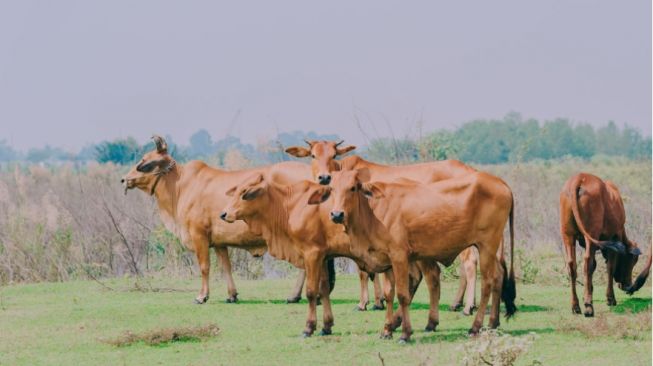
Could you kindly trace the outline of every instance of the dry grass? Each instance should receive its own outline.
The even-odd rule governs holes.
[[[571,320],[560,320],[557,329],[562,332],[577,332],[589,339],[601,337],[610,337],[618,339],[623,339],[640,340],[644,339],[643,333],[651,333],[651,308],[649,307],[635,314],[631,313],[621,316],[609,316],[605,313],[598,313],[594,319],[586,319],[582,317],[575,317]]]
[[[461,346],[461,350],[464,355],[462,362],[465,366],[490,365],[503,366],[508,366],[513,365],[522,354],[526,353],[534,341],[536,336],[534,333],[518,337],[511,336],[507,334],[503,334],[496,330],[488,330],[480,333],[476,338],[469,341]],[[536,364],[539,362],[535,361],[530,364]]]
[[[143,192],[131,191],[125,196],[119,180],[128,168],[111,165],[92,164],[81,168],[70,165],[53,168],[13,166],[0,170],[0,284],[21,282],[64,281],[75,279],[92,279],[141,274],[185,277],[197,275],[194,255],[186,250],[172,234],[163,228],[153,199]],[[567,284],[568,280],[560,243],[558,217],[558,193],[567,177],[581,170],[593,173],[617,183],[624,198],[627,215],[627,230],[630,238],[640,243],[643,253],[651,241],[651,162],[637,162],[614,158],[598,158],[591,161],[569,160],[476,167],[503,178],[513,189],[516,204],[515,217],[518,278],[527,283]],[[245,251],[235,250],[230,252],[234,273],[248,279],[285,277],[294,271],[289,264],[269,258],[255,259]],[[238,153],[233,152],[224,157],[224,164],[234,168],[252,165]],[[338,269],[344,273],[356,269],[349,260],[338,260]],[[595,277],[598,282],[605,281],[605,265],[599,265]],[[457,267],[445,271],[445,278],[457,277]]]
[[[187,342],[198,341],[217,336],[221,330],[214,324],[210,324],[205,326],[178,328],[171,328],[157,329],[141,333],[135,333],[128,331],[121,336],[113,339],[103,341],[117,347],[122,347],[131,345],[137,343],[143,343],[152,346],[156,346],[174,342]]]

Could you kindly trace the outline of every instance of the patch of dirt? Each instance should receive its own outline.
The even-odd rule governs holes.
[[[195,327],[165,328],[152,330],[142,333],[134,333],[130,331],[126,331],[123,335],[112,339],[102,341],[117,347],[122,347],[137,343],[144,343],[153,346],[176,342],[188,342],[199,341],[208,338],[214,337],[218,335],[220,331],[219,327],[213,323],[205,326]]]

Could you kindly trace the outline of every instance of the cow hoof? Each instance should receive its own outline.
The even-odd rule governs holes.
[[[407,344],[409,341],[409,339],[402,337],[398,340],[398,344],[403,345]]]
[[[579,306],[580,305],[574,305],[572,308],[572,313],[575,314],[581,314],[581,310]]]
[[[616,306],[617,304],[617,303],[616,299],[612,298],[613,299],[608,299],[607,301],[607,305],[610,306]]]
[[[297,296],[299,297],[287,298],[286,301],[289,304],[295,303],[299,303],[301,300],[301,296]]]
[[[362,307],[359,305],[358,305],[353,309],[356,311],[365,311],[367,310],[366,307]]]
[[[328,329],[329,330],[325,329],[322,329],[319,334],[321,336],[327,336],[332,334],[332,330]]]
[[[379,305],[375,304],[372,306],[372,310],[385,310],[385,306],[383,304]]]
[[[593,305],[591,304],[585,304],[585,309],[584,316],[587,317],[593,317],[594,315]]]
[[[479,332],[479,330],[475,330],[474,328],[470,328],[468,332],[468,336],[473,337],[474,337],[478,336]]]
[[[473,315],[474,311],[475,309],[476,311],[476,307],[471,307],[473,308],[465,309],[462,312],[462,314],[465,316],[469,316]]]
[[[207,296],[196,298],[194,299],[194,303],[200,305],[205,304],[208,300],[209,299],[208,294]]]
[[[238,301],[237,297],[235,294],[234,296],[228,297],[225,301],[225,302],[230,304],[233,303],[237,303]]]
[[[392,333],[385,333],[380,336],[380,339],[387,340],[393,339],[392,338]]]
[[[435,332],[436,330],[437,324],[428,324],[425,328],[425,332]]]
[[[302,337],[305,338],[310,338],[312,334],[309,332],[305,331],[302,333]]]
[[[455,312],[459,311],[459,310],[464,306],[460,303],[456,304],[452,304],[449,308],[450,311]]]

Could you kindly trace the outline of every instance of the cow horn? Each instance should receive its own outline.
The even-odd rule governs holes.
[[[308,145],[312,147],[312,141],[311,141],[304,139],[304,142]]]
[[[334,145],[337,147],[343,143],[344,143],[344,140],[341,140]]]
[[[162,153],[166,153],[167,151],[167,147],[168,147],[166,142],[165,139],[160,136],[156,134],[152,136],[152,138],[156,146],[157,152]]]

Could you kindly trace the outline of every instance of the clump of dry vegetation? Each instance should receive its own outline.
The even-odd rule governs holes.
[[[562,332],[577,332],[589,339],[601,337],[611,337],[619,339],[623,339],[640,340],[645,339],[645,335],[651,333],[651,308],[649,307],[635,314],[629,313],[625,315],[615,316],[607,316],[607,313],[600,313],[596,314],[595,318],[590,320],[580,317],[576,317],[569,319],[560,320],[558,326],[558,330]]]
[[[462,363],[466,366],[486,365],[507,366],[513,365],[519,356],[527,352],[530,347],[533,343],[536,337],[534,333],[519,337],[511,336],[507,334],[502,334],[497,330],[487,330],[481,332],[478,337],[469,341],[461,346],[463,355]],[[536,360],[531,364],[539,364]]]
[[[205,339],[217,336],[220,330],[218,326],[214,324],[210,324],[205,326],[192,327],[172,328],[157,329],[141,333],[135,333],[128,331],[121,336],[113,339],[103,341],[117,347],[122,347],[131,345],[137,343],[144,343],[151,346],[155,346],[168,343],[179,342],[199,341]]]

